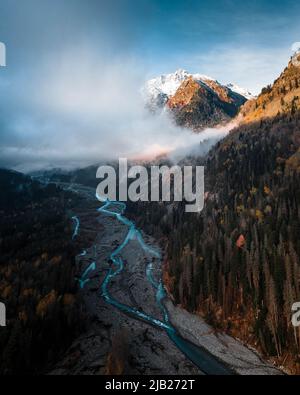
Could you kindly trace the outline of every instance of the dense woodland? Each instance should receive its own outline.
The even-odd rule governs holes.
[[[44,186],[19,173],[0,170],[0,187],[5,193],[0,194],[0,300],[6,304],[7,312],[7,327],[0,329],[0,374],[36,374],[44,372],[59,358],[82,328],[83,314],[81,304],[76,295],[75,264],[76,247],[72,241],[72,223],[66,213],[70,206],[76,202],[76,197],[57,188],[53,185]]]
[[[266,355],[295,372],[300,372],[300,329],[291,325],[292,304],[300,301],[300,237],[300,114],[294,110],[285,114],[241,126],[213,148],[206,158],[186,158],[185,163],[205,166],[206,202],[204,211],[200,215],[184,213],[184,204],[140,203],[128,203],[128,215],[134,216],[137,224],[147,232],[162,240],[167,249],[165,265],[165,283],[176,302],[192,312],[203,315],[210,323],[256,347]],[[72,180],[95,186],[95,167],[72,174]]]
[[[169,207],[157,204],[141,205],[130,205],[131,214],[138,217],[139,224],[146,230],[161,236],[168,242],[165,282],[176,302],[189,310],[203,315],[213,324],[257,347],[267,355],[275,358],[277,362],[289,367],[294,372],[300,372],[300,330],[291,325],[291,305],[300,300],[300,176],[300,161],[298,149],[300,144],[300,114],[283,115],[239,128],[214,148],[206,159],[206,202],[204,211],[201,215],[185,214],[184,205]]]

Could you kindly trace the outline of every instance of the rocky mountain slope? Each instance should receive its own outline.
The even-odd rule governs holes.
[[[221,84],[216,80],[210,77],[199,74],[190,74],[183,70],[178,70],[173,74],[163,75],[147,82],[143,90],[144,98],[148,108],[154,112],[163,109],[168,109],[173,116],[177,123],[181,126],[189,127],[195,131],[200,131],[208,126],[215,126],[230,120],[237,114],[239,109],[248,99],[253,97],[249,92],[233,84],[226,86]]]
[[[229,121],[236,116],[241,105],[245,103],[246,99],[214,81],[209,81],[205,84],[196,81],[191,76],[183,82],[177,91],[174,96],[170,97],[167,102],[167,107],[175,118],[178,125],[190,128],[196,131],[200,131],[207,127],[213,127]]]

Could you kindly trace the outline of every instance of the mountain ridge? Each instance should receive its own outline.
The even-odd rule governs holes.
[[[261,93],[258,97],[247,102],[241,107],[238,122],[242,124],[245,123],[249,123],[259,121],[263,119],[276,117],[277,115],[290,113],[293,114],[300,109],[300,51],[296,51],[287,66],[274,83],[262,89]]]
[[[156,98],[159,94],[169,97],[174,95],[180,86],[183,81],[191,77],[196,81],[204,83],[208,83],[209,81],[214,82],[229,89],[234,92],[244,96],[247,100],[255,98],[248,90],[241,87],[236,84],[231,82],[227,84],[220,84],[217,79],[211,77],[204,74],[196,73],[193,74],[183,69],[178,69],[173,73],[167,74],[163,74],[155,78],[148,80],[142,90],[144,98],[147,102],[151,101],[155,102]]]
[[[222,85],[214,78],[201,74],[191,74],[184,70],[180,69],[172,74],[167,74],[148,81],[143,88],[142,92],[147,108],[154,113],[160,111],[169,111],[174,120],[181,126],[190,128],[197,132],[201,131],[206,127],[212,127],[227,122],[237,115],[239,108],[250,98],[254,97],[246,90],[234,84]]]

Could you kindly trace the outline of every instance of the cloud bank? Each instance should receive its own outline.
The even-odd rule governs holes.
[[[77,167],[121,156],[134,157],[149,156],[170,151],[183,154],[199,143],[200,137],[174,126],[165,115],[153,118],[144,110],[139,91],[145,79],[184,68],[190,72],[210,75],[224,83],[234,82],[256,93],[276,78],[288,61],[291,41],[299,40],[300,28],[298,18],[300,6],[296,0],[255,2],[248,0],[243,2],[231,1],[202,1],[118,0],[111,2],[100,0],[74,0],[70,1],[52,0],[0,0],[0,38],[7,46],[7,67],[0,70],[0,165],[23,170],[37,169],[41,167]],[[202,144],[202,149],[225,134],[226,130],[208,131],[201,135],[208,137]]]
[[[14,77],[14,84],[2,84],[1,94],[10,98],[1,108],[1,120],[3,133],[1,137],[0,156],[0,164],[24,171],[29,171],[41,168],[61,167],[65,168],[80,167],[106,160],[116,159],[120,157],[137,158],[148,158],[168,152],[187,153],[205,139],[202,151],[208,140],[213,142],[227,133],[227,129],[209,130],[199,136],[188,130],[175,126],[166,113],[154,117],[145,109],[140,90],[144,80],[144,71],[134,59],[115,58],[112,62],[108,62],[91,49],[77,48],[63,53],[59,60],[46,58],[38,70],[34,69],[26,80],[22,74]]]

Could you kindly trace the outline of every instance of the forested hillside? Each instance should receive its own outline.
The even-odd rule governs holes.
[[[272,86],[265,88],[256,100],[249,101],[242,108],[238,118],[240,125],[212,149],[205,159],[185,158],[182,164],[205,165],[205,183],[206,199],[204,211],[199,215],[185,213],[185,204],[139,203],[128,203],[128,212],[135,217],[138,225],[163,241],[163,246],[167,245],[167,254],[165,264],[165,284],[176,302],[188,310],[202,315],[217,328],[221,328],[259,349],[268,357],[272,357],[277,364],[286,366],[293,372],[300,373],[300,329],[292,326],[292,305],[300,300],[300,178],[300,124],[299,101],[300,67],[293,59]],[[76,182],[94,183],[95,167],[75,174]],[[188,114],[191,119],[200,108],[198,101]],[[194,90],[192,83],[190,93],[192,98]]]
[[[132,213],[137,217],[141,211],[144,217],[139,217],[139,224],[148,231],[166,238],[168,244],[165,273],[165,282],[176,303],[180,304],[188,310],[205,316],[208,321],[261,350],[267,356],[274,357],[277,363],[287,366],[294,372],[300,372],[300,331],[291,325],[291,305],[300,300],[300,240],[300,161],[297,153],[300,142],[300,114],[282,116],[238,128],[210,152],[205,164],[206,180],[206,203],[202,215],[184,213],[184,204],[172,208],[159,204],[130,206]]]
[[[7,327],[0,329],[0,373],[8,375],[13,374],[35,374],[43,372],[58,358],[71,343],[75,335],[79,333],[81,326],[81,307],[76,295],[75,270],[75,248],[72,242],[72,224],[65,211],[77,200],[72,194],[64,192],[52,185],[44,186],[19,173],[1,170],[0,175],[1,194],[0,207],[0,300],[6,304],[7,314]]]

